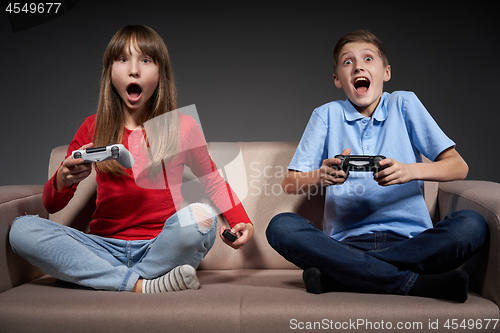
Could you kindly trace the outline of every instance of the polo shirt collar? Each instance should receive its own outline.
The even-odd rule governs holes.
[[[386,92],[384,92],[378,105],[372,116],[375,120],[379,121],[383,121],[387,118],[387,114],[386,99],[389,94]],[[349,99],[345,99],[344,114],[346,121],[354,121],[365,118],[362,114],[357,111],[352,104]]]

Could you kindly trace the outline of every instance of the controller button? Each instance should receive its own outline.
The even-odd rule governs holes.
[[[112,147],[111,149],[112,157],[115,159],[119,157],[119,148],[117,147]]]

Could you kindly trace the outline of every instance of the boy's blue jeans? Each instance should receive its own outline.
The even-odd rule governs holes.
[[[36,216],[23,216],[15,220],[10,231],[9,238],[13,250],[25,259],[45,272],[61,280],[98,289],[121,291],[131,291],[139,278],[152,279],[165,274],[177,266],[188,264],[196,268],[215,243],[217,218],[209,206],[212,216],[212,228],[207,232],[200,231],[192,213],[191,205],[178,211],[167,220],[161,233],[153,239],[128,241],[91,235]]]
[[[353,290],[376,293],[407,294],[420,274],[438,274],[457,268],[478,251],[485,242],[488,227],[483,217],[474,211],[464,210],[449,215],[435,226],[410,239],[386,232],[379,232],[348,238],[341,242],[333,239],[324,233],[304,218],[293,213],[283,213],[276,216],[271,220],[266,232],[269,244],[285,258],[302,269],[316,267],[334,283],[338,283],[341,289]]]

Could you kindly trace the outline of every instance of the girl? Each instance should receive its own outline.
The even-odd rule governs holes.
[[[99,104],[96,115],[88,117],[78,130],[69,146],[67,157],[52,178],[44,185],[43,202],[49,213],[57,212],[68,204],[81,181],[90,175],[92,164],[83,164],[83,159],[72,159],[72,150],[122,143],[134,156],[135,164],[133,169],[125,169],[114,160],[95,164],[97,188],[96,208],[90,226],[89,234],[34,216],[26,216],[16,219],[11,229],[9,239],[14,252],[58,279],[98,289],[141,292],[158,292],[200,288],[195,269],[215,242],[217,217],[210,206],[202,204],[193,204],[181,209],[182,196],[180,190],[183,166],[188,165],[205,187],[212,200],[224,214],[234,233],[241,235],[233,244],[222,237],[223,227],[218,231],[224,242],[238,250],[253,237],[253,227],[243,207],[230,187],[220,176],[208,153],[201,131],[193,118],[176,111],[176,91],[167,48],[159,35],[145,25],[123,27],[111,40],[104,54]]]

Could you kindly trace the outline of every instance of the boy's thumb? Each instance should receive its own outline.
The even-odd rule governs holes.
[[[349,148],[345,149],[341,154],[342,155],[350,155],[351,153],[351,149]]]

